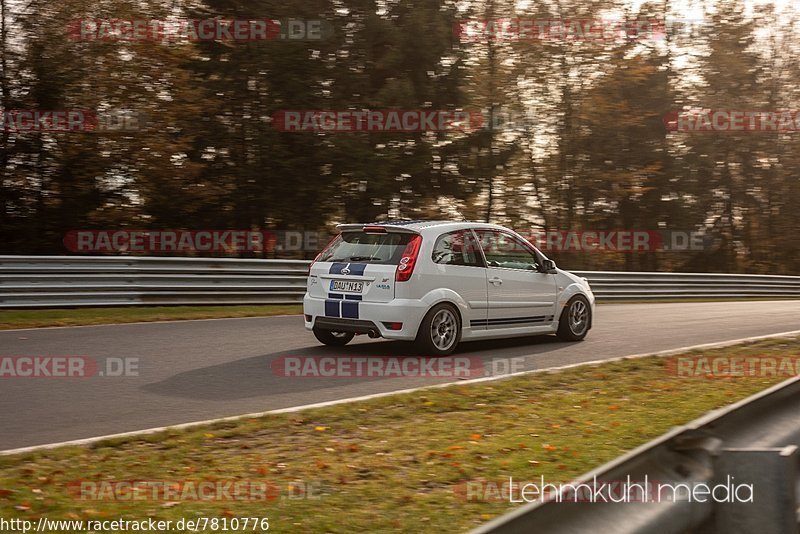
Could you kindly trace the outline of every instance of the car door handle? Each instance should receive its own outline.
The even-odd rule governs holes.
[[[503,280],[497,277],[495,277],[490,279],[489,278],[489,282],[493,284],[502,284]]]

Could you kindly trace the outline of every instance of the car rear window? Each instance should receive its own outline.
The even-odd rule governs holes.
[[[345,232],[336,237],[322,253],[318,261],[331,262],[354,262],[393,265],[398,265],[406,246],[415,234],[403,233],[368,234],[361,232]]]

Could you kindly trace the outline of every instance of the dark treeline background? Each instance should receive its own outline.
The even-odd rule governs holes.
[[[705,271],[797,274],[800,257],[799,134],[697,134],[668,132],[662,120],[667,111],[692,107],[757,110],[799,109],[800,33],[792,11],[777,13],[771,5],[729,0],[674,4],[669,0],[639,7],[613,0],[482,1],[416,0],[412,1],[326,0],[157,2],[113,0],[0,0],[0,102],[2,109],[128,109],[148,116],[145,130],[125,133],[0,133],[0,254],[65,254],[62,238],[69,229],[269,229],[330,231],[334,223],[399,218],[461,218],[506,223],[524,234],[534,229],[617,229],[701,231],[713,237],[713,246],[703,251],[676,253],[590,253],[553,255],[571,268]],[[247,19],[323,19],[334,29],[331,37],[320,41],[214,42],[114,42],[73,40],[67,34],[68,21],[87,18],[164,19],[169,17]],[[271,114],[280,109],[388,109],[472,109],[519,118],[511,124],[469,132],[385,133],[281,133],[271,126]],[[517,17],[543,19],[603,18],[610,15],[666,20],[686,18],[688,5],[706,24],[674,28],[661,39],[618,39],[610,41],[464,41],[452,30],[459,20]]]

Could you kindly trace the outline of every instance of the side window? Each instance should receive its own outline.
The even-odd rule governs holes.
[[[489,267],[497,267],[530,270],[538,270],[538,263],[535,255],[528,246],[509,234],[493,230],[476,230],[478,237]]]
[[[474,266],[482,267],[483,265],[480,253],[471,232],[462,230],[445,234],[438,237],[435,243],[432,254],[432,259],[434,263],[451,265]]]

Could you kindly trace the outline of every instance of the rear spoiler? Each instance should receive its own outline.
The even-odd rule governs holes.
[[[335,227],[341,232],[354,231],[362,231],[368,233],[392,233],[417,234],[420,232],[401,226],[397,226],[389,224],[375,224],[353,223],[348,224],[340,224]]]

